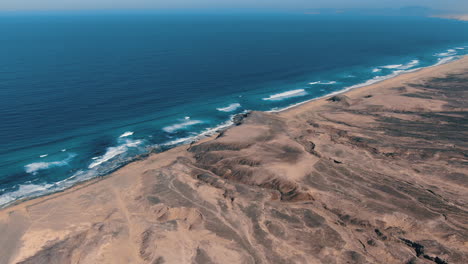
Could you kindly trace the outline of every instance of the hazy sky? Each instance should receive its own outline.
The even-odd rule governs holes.
[[[438,9],[462,11],[468,12],[468,0],[0,0],[0,10],[31,10],[82,9],[102,9],[151,8],[286,8],[290,9],[315,8],[323,8],[327,7],[338,8],[369,8],[398,7],[414,5],[424,6]]]

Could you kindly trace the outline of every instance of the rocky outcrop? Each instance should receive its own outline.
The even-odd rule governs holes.
[[[468,123],[468,66],[460,73],[403,85],[389,86],[333,97],[326,101],[279,114],[253,112],[235,119],[237,125],[215,138],[153,155],[116,171],[111,177],[52,196],[38,199],[4,210],[0,217],[0,230],[9,230],[0,239],[0,245],[9,245],[0,254],[9,263],[284,263],[468,263],[468,187],[467,183]]]

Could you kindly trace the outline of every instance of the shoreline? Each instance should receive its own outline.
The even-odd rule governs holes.
[[[405,71],[392,77],[386,78],[382,80],[378,80],[372,83],[368,84],[363,83],[354,85],[349,87],[345,87],[344,89],[337,91],[331,93],[326,95],[311,99],[301,102],[276,110],[270,110],[264,112],[279,113],[284,112],[294,108],[318,100],[326,99],[334,96],[347,93],[354,90],[376,85],[380,83],[392,80],[401,76],[422,71],[426,69],[442,66],[453,63],[457,61],[462,60],[468,58],[468,55],[462,55],[457,58],[444,63],[439,62],[433,65],[413,69],[409,70],[405,70]],[[468,22],[468,16],[467,19]],[[387,76],[382,76],[385,77]]]
[[[185,147],[214,139],[218,135],[236,126],[233,120],[236,116],[241,116],[251,112],[258,112],[253,110],[245,110],[244,112],[233,115],[231,119],[224,122],[213,128],[209,128],[197,135],[189,138],[181,138],[174,141],[181,141],[174,143],[172,142],[166,143],[160,146],[173,146],[161,152],[154,152],[150,151],[139,155],[133,160],[104,175],[80,181],[66,188],[37,196],[27,197],[13,201],[4,205],[0,205],[0,212],[12,207],[20,205],[27,202],[42,199],[47,199],[76,189],[80,189],[98,182],[110,177],[116,172],[129,165],[149,158],[153,155],[165,154],[168,151]],[[375,88],[400,81],[400,80],[409,79],[415,75],[416,79],[420,75],[424,75],[428,70],[436,71],[445,67],[443,66],[451,65],[459,61],[468,60],[468,55],[460,55],[458,58],[441,64],[436,64],[424,67],[407,70],[393,77],[391,77],[368,84],[363,83],[354,85],[326,95],[311,99],[278,109],[274,109],[266,111],[257,111],[282,115],[287,115],[291,112],[293,113],[300,112],[300,108],[318,102],[324,103],[329,98],[340,95],[345,95],[353,92],[367,90]],[[417,74],[422,72],[422,74]]]
[[[189,145],[181,145],[130,163],[104,177],[83,182],[63,191],[24,201],[0,210],[0,262],[7,263],[199,263],[307,263],[313,258],[318,263],[329,263],[331,259],[339,263],[408,263],[435,259],[442,263],[465,263],[468,258],[465,235],[468,228],[466,210],[468,187],[466,183],[466,158],[463,154],[468,148],[465,132],[468,84],[468,56],[454,62],[409,73],[371,85],[350,90],[340,94],[314,100],[278,113],[253,111],[238,125]],[[424,254],[415,253],[414,245],[424,249]]]

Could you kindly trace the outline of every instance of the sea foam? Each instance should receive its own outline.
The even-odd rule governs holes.
[[[335,81],[317,81],[315,82],[310,82],[309,85],[330,85],[338,83]]]
[[[84,170],[80,170],[74,174],[70,177],[60,181],[54,183],[32,184],[31,183],[16,185],[17,189],[8,192],[0,195],[0,208],[1,208],[17,200],[24,198],[28,198],[35,197],[63,190],[70,187],[79,182],[91,179],[97,176],[96,172],[92,170],[82,171]],[[6,190],[3,188],[2,192]]]
[[[131,136],[135,133],[131,131],[128,131],[119,136],[119,138],[122,138]]]
[[[72,186],[74,183],[95,177],[100,174],[97,166],[122,154],[134,147],[140,146],[142,142],[139,140],[133,140],[127,141],[127,138],[134,133],[129,131],[122,134],[119,138],[122,144],[107,149],[104,155],[95,158],[90,166],[88,170],[81,170],[74,174],[69,178],[53,184],[25,184],[17,185],[17,191],[13,190],[0,196],[0,206],[25,197],[31,197],[48,193],[63,189]],[[378,76],[363,83],[344,88],[344,89],[325,96],[325,97],[344,92],[351,89],[368,85],[392,78],[403,73],[413,71],[418,69],[410,69],[420,64],[414,60],[407,64],[389,65],[381,67],[383,68],[396,70],[387,76]],[[187,143],[196,140],[204,136],[211,135],[224,128],[232,125],[232,120],[214,128],[207,129],[197,136],[181,138],[161,144],[170,147],[180,144]],[[36,173],[41,170],[55,167],[66,166],[69,160],[66,159],[61,161],[43,162],[32,163],[25,166],[25,170],[29,173]],[[439,53],[434,55],[439,57],[437,62],[434,66],[446,63],[456,59],[457,50],[465,49],[465,47],[462,48],[450,49],[445,52]],[[263,100],[281,100],[287,98],[306,95],[305,89],[300,89],[272,95]],[[197,120],[191,120],[187,117],[184,122],[166,127],[168,130],[173,131],[201,122]],[[320,84],[335,84],[336,82],[332,81],[328,82],[320,81],[311,83],[311,85]],[[282,111],[288,108],[306,103],[302,102],[279,110],[275,109],[271,111]],[[226,107],[217,109],[218,111],[227,110],[232,104]],[[66,148],[61,151],[66,151]],[[381,69],[380,67],[375,69]]]
[[[164,127],[163,130],[168,133],[173,133],[179,130],[184,129],[191,126],[198,124],[203,123],[203,121],[197,120],[190,120],[190,118],[185,118],[183,122],[179,123]]]
[[[449,57],[439,58],[437,63],[433,66],[437,66],[440,65],[445,64],[452,61],[456,59],[458,57],[452,56]]]
[[[23,185],[19,185],[18,189],[15,191],[13,191],[0,195],[0,206],[5,205],[11,202],[25,197],[28,197],[37,196],[45,193],[54,185],[50,184],[37,185],[35,184],[25,184]]]
[[[420,61],[418,60],[412,60],[412,61],[406,64],[405,64],[398,68],[398,69],[405,70],[410,69],[418,65],[419,65]]]
[[[221,108],[217,108],[218,111],[225,112],[231,112],[236,110],[242,106],[238,103],[233,103],[229,105],[229,106]]]
[[[380,68],[391,69],[395,69],[399,68],[403,66],[403,64],[394,64],[396,65],[392,65],[380,66]]]
[[[420,64],[420,60],[413,60],[407,64],[399,64],[382,66],[377,68],[373,69],[373,72],[379,72],[380,68],[395,69],[392,73],[382,76],[377,76],[362,83],[343,88],[343,89],[326,95],[308,100],[291,105],[281,108],[274,108],[267,112],[279,112],[284,111],[289,109],[306,103],[311,101],[320,99],[343,93],[353,89],[367,86],[387,80],[398,76],[405,73],[416,72],[424,67],[415,67]],[[460,50],[468,48],[468,46],[463,47],[459,47],[454,49],[448,49],[447,52],[434,54],[434,56],[439,56],[438,62],[432,65],[426,67],[432,67],[442,65],[460,58],[460,56],[455,56],[458,52],[455,50]],[[453,56],[446,56],[451,55]]]
[[[33,174],[37,174],[38,171],[52,168],[57,167],[67,166],[70,160],[74,158],[77,154],[71,154],[65,159],[60,161],[44,162],[37,162],[25,165],[24,168],[27,173]]]
[[[99,165],[112,159],[128,151],[130,149],[128,148],[133,148],[137,147],[143,143],[143,141],[141,140],[134,140],[126,139],[123,143],[117,146],[107,148],[106,152],[101,156],[93,158],[94,162],[93,162],[87,167],[90,169],[94,168]]]
[[[445,52],[439,53],[437,53],[433,56],[442,57],[447,57],[456,55],[457,53],[456,49],[449,49]]]
[[[272,95],[266,98],[263,98],[263,100],[267,100],[276,101],[283,100],[289,98],[303,96],[307,95],[307,91],[306,93],[304,89],[296,89],[298,90],[293,90],[285,92]]]
[[[326,95],[301,102],[282,108],[274,108],[266,112],[274,112],[272,113],[281,112],[306,103],[312,101],[332,96],[346,92],[353,89],[367,86],[384,81],[385,80],[393,78],[400,75],[400,74],[412,72],[419,70],[419,68],[414,68],[416,69],[402,70],[396,70],[394,71],[390,74],[383,76],[377,76],[362,83],[361,83],[347,87],[343,89]]]
[[[375,68],[371,71],[374,73],[377,73],[382,71],[382,69],[401,70],[405,70],[410,69],[418,65],[419,65],[420,61],[416,59],[413,60],[406,64],[398,64],[382,66]]]
[[[229,120],[217,126],[209,128],[206,128],[205,130],[198,134],[190,137],[180,138],[166,142],[166,143],[161,144],[161,146],[168,147],[173,147],[182,144],[184,144],[199,140],[206,137],[213,135],[218,132],[228,128],[234,124],[233,119],[235,115],[231,115]],[[250,112],[246,110],[242,112],[245,113]]]

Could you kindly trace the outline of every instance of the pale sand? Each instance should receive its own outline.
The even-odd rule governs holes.
[[[468,57],[448,64],[424,69],[375,84],[349,91],[342,95],[313,101],[277,114],[253,112],[240,126],[231,128],[218,137],[209,138],[197,143],[188,151],[189,146],[181,146],[127,165],[103,179],[89,181],[62,192],[23,202],[0,211],[0,263],[135,263],[410,263],[433,263],[438,258],[457,264],[468,261],[468,195],[466,157],[461,154],[466,150],[466,125],[457,121],[466,118],[466,89],[457,87],[468,83]],[[462,74],[459,79],[431,80],[456,73]],[[423,254],[416,254],[415,245],[424,245]],[[447,84],[457,89],[445,89]]]

